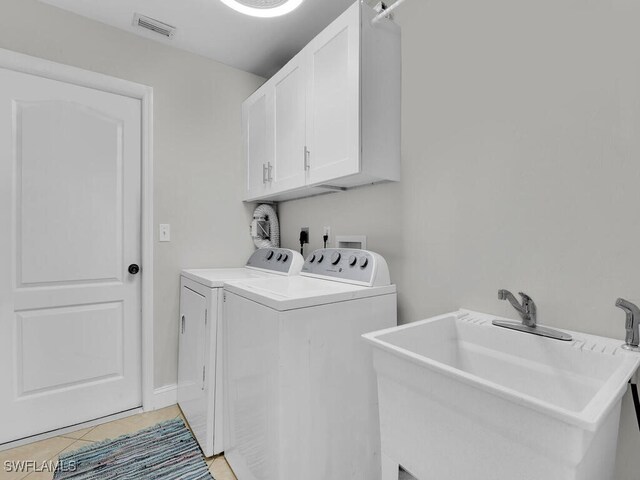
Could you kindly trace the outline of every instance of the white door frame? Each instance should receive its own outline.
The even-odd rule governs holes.
[[[140,100],[142,117],[141,132],[141,258],[142,262],[141,275],[141,316],[142,326],[141,337],[142,407],[146,411],[155,409],[154,398],[154,386],[153,317],[153,150],[153,88],[148,86],[22,54],[0,48],[0,68],[33,75],[106,92],[121,95]]]

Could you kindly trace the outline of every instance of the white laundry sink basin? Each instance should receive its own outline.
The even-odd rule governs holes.
[[[544,480],[605,480],[612,479],[621,402],[629,379],[639,367],[640,356],[621,349],[621,341],[572,332],[574,341],[564,342],[492,326],[494,316],[463,310],[363,336],[374,346],[374,363],[378,376],[384,479],[396,478],[399,463],[420,480],[458,480],[465,477],[480,480]]]

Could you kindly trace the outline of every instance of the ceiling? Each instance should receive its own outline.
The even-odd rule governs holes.
[[[274,18],[259,18],[243,15],[226,6],[219,0],[40,0],[43,2],[110,25],[132,33],[210,58],[231,66],[269,78],[298,52],[314,37],[351,5],[356,0],[305,0],[300,7],[287,15]],[[139,13],[177,27],[175,35],[171,40],[132,25],[134,13]]]

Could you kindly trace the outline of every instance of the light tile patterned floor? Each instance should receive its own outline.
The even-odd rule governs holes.
[[[134,432],[156,424],[162,421],[178,417],[183,418],[177,405],[151,412],[139,414],[93,427],[72,432],[59,436],[25,445],[17,448],[0,452],[0,480],[51,480],[54,474],[50,472],[35,472],[25,473],[7,472],[4,467],[6,461],[33,461],[40,465],[44,462],[49,461],[55,462],[61,453],[78,449],[94,442]],[[209,470],[216,480],[237,480],[223,456],[219,456],[206,459]]]

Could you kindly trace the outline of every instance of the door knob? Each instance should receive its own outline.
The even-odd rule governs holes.
[[[128,272],[132,275],[139,273],[140,269],[140,267],[136,264],[131,264],[128,268]]]

